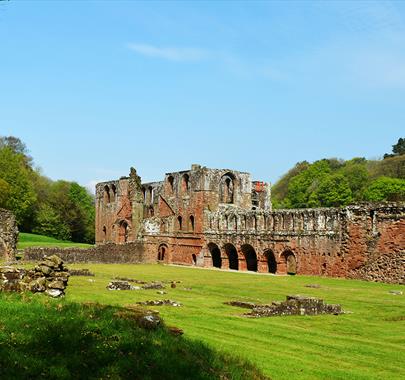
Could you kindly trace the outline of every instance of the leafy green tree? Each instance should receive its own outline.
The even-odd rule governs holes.
[[[303,161],[298,163],[283,176],[281,178],[272,188],[272,200],[274,208],[283,208],[288,206],[285,203],[286,198],[288,193],[288,188],[290,180],[308,168],[311,165],[307,161]]]
[[[365,200],[372,201],[405,201],[405,180],[403,179],[384,177],[380,177],[371,183],[366,190],[364,194]]]
[[[349,183],[345,177],[341,174],[333,174],[324,176],[317,187],[317,189],[310,195],[308,203],[308,207],[337,207],[347,205],[353,201],[352,192],[350,188]]]
[[[36,195],[32,184],[29,177],[29,170],[26,165],[25,157],[19,153],[15,153],[10,147],[6,146],[0,149],[0,178],[9,185],[9,192],[7,198],[4,202],[4,206],[14,212],[16,216],[17,222],[21,225],[29,218],[32,213],[34,204],[36,200]]]
[[[363,197],[363,193],[366,187],[369,180],[369,174],[366,167],[367,160],[363,159],[356,158],[346,162],[344,166],[339,172],[344,176],[347,181],[350,188],[352,194],[353,200],[360,201]]]
[[[397,144],[393,145],[392,150],[395,155],[404,155],[405,153],[405,138],[399,138]]]
[[[34,229],[33,227],[32,232],[37,234],[54,237],[58,239],[65,240],[70,240],[71,236],[69,227],[60,220],[59,216],[53,208],[47,204],[43,204],[40,208],[36,215],[35,224]]]
[[[309,207],[309,199],[312,193],[316,191],[322,179],[330,173],[331,171],[328,160],[321,160],[315,162],[306,169],[291,179],[288,188],[287,196],[284,203],[290,208],[304,208]]]
[[[14,153],[21,155],[24,159],[25,164],[27,168],[32,169],[32,165],[33,161],[32,157],[29,155],[28,150],[26,146],[19,138],[12,136],[0,136],[0,149],[7,147],[11,149]]]
[[[1,208],[5,208],[9,197],[10,196],[11,186],[5,180],[0,178],[0,206]]]

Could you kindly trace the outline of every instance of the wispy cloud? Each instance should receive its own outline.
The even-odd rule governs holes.
[[[206,59],[210,57],[210,52],[206,50],[198,48],[180,47],[163,47],[155,46],[150,44],[132,43],[128,43],[128,48],[143,56],[165,59],[165,60],[181,62],[184,61],[188,62],[193,61],[200,61]]]

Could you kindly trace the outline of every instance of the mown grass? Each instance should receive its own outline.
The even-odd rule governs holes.
[[[184,329],[186,337],[205,342],[211,347],[230,354],[246,358],[263,370],[266,375],[274,379],[405,379],[405,296],[390,295],[388,290],[405,289],[400,286],[365,282],[361,281],[301,276],[273,276],[158,265],[82,265],[69,265],[75,268],[87,268],[96,274],[94,278],[71,277],[67,293],[67,300],[80,302],[93,301],[110,305],[123,305],[151,299],[169,298],[182,303],[182,307],[159,307],[161,314],[167,323]],[[256,319],[249,319],[240,316],[245,310],[224,305],[224,301],[239,300],[268,303],[274,300],[284,300],[287,294],[299,294],[320,297],[331,303],[340,303],[349,314],[337,316],[329,315],[310,317],[279,317]],[[167,287],[167,295],[158,295],[155,290],[123,291],[107,291],[106,286],[114,276],[130,277],[142,280],[183,281],[174,289]],[[311,283],[319,284],[321,288],[309,288],[304,286]]]
[[[58,240],[54,238],[41,235],[34,234],[28,233],[19,233],[19,239],[17,247],[18,249],[22,249],[30,247],[57,247],[61,248],[70,247],[74,247],[85,248],[90,247],[93,245],[81,243],[76,243],[69,241],[62,240]]]
[[[221,354],[201,343],[170,335],[164,327],[152,331],[139,328],[130,311],[112,306],[103,306],[92,303],[82,305],[64,300],[50,300],[41,295],[20,295],[0,293],[0,379],[7,379],[207,379],[266,379],[259,371],[244,360]]]

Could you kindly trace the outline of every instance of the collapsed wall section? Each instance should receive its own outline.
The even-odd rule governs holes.
[[[0,260],[12,260],[15,258],[16,248],[17,250],[18,230],[16,220],[14,215],[10,210],[0,209]]]

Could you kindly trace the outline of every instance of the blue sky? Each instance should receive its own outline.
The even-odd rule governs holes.
[[[16,135],[26,143],[36,163],[49,178],[74,180],[91,187],[97,181],[112,179],[128,174],[130,165],[136,167],[144,181],[160,180],[165,172],[187,169],[194,163],[216,168],[230,168],[251,172],[254,179],[274,182],[298,161],[335,157],[347,159],[357,156],[376,158],[391,150],[392,146],[405,132],[405,2],[395,1],[361,2],[252,1],[146,2],[105,1],[101,2],[33,2],[11,0],[0,4],[0,135]]]

